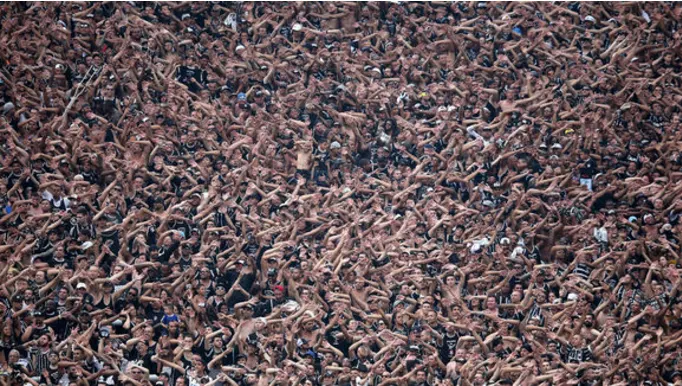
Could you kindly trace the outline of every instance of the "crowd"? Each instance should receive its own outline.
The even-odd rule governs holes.
[[[681,286],[682,150],[680,67],[682,4],[669,2],[570,2],[198,3],[124,2],[0,2],[0,368],[0,385],[289,386],[682,385],[682,303],[678,295]]]

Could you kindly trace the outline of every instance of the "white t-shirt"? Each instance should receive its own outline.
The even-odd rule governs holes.
[[[63,202],[65,208],[69,210],[70,204],[70,200],[67,198],[63,198],[60,196],[59,198],[55,198],[49,191],[44,191],[41,196],[44,200],[48,200],[55,207],[61,207]]]

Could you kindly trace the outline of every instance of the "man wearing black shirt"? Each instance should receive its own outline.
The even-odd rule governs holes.
[[[195,57],[189,56],[185,61],[184,65],[179,67],[176,74],[176,80],[188,86],[189,90],[195,93],[197,93],[203,89],[207,81],[208,75],[206,71],[195,66]]]
[[[272,286],[272,290],[274,297],[268,299],[262,302],[258,305],[257,312],[258,317],[270,315],[276,307],[288,301],[287,297],[285,295],[284,288],[281,284]]]
[[[459,340],[460,336],[456,329],[455,325],[451,323],[447,323],[445,334],[443,336],[443,340],[442,344],[440,348],[440,356],[443,363],[449,363],[455,354],[457,344]]]
[[[596,168],[596,162],[590,156],[589,151],[584,150],[580,152],[579,174],[580,184],[586,186],[588,190],[592,191],[592,180],[593,176],[597,173]]]
[[[22,342],[31,341],[39,339],[41,336],[46,335],[53,336],[54,332],[51,328],[44,323],[46,317],[39,311],[35,311],[33,314],[33,324],[27,328],[22,337]]]
[[[583,362],[588,362],[592,361],[593,356],[592,351],[589,346],[584,346],[584,339],[580,335],[576,335],[570,340],[570,344],[566,344],[566,350],[564,354],[566,363],[575,363],[579,364]]]
[[[40,382],[48,384],[57,385],[62,377],[64,373],[64,368],[57,365],[59,361],[59,356],[56,352],[52,351],[47,355],[48,363],[46,367],[42,369]]]

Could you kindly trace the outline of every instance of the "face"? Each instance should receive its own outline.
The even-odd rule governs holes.
[[[191,337],[187,336],[183,338],[184,346],[185,347],[189,347],[190,349],[193,345],[193,339]]]
[[[49,343],[49,337],[46,335],[42,335],[38,340],[38,344],[43,347],[47,346]],[[38,325],[42,325],[43,321],[42,317],[39,324],[38,322]]]
[[[143,378],[143,372],[140,368],[136,367],[135,367],[130,371],[130,375],[134,380],[139,381]]]
[[[582,342],[582,338],[578,335],[574,336],[573,336],[570,341],[571,345],[575,347],[580,347]]]
[[[74,349],[73,355],[74,361],[80,361],[84,359],[84,354],[82,350],[80,349],[76,349],[75,351]]]

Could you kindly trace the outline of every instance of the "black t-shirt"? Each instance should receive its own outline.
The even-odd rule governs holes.
[[[158,252],[157,259],[159,262],[163,264],[168,263],[170,258],[180,245],[180,243],[176,241],[174,241],[169,248],[163,246],[161,247]]]
[[[565,361],[568,363],[580,363],[590,361],[592,360],[592,353],[589,347],[575,348],[571,346],[566,347]]]
[[[590,159],[581,162],[579,169],[580,177],[586,179],[590,179],[597,173],[596,166],[597,166],[595,161],[591,158],[588,158]]]
[[[150,319],[154,325],[159,324],[164,316],[164,312],[162,308],[158,310],[154,310],[152,306],[148,304],[146,311],[146,317],[149,321]]]
[[[180,66],[177,71],[176,76],[176,80],[177,80],[186,85],[187,85],[190,90],[195,93],[201,90],[206,83],[208,75],[206,71],[199,68],[186,66]]]
[[[52,253],[45,253],[54,248],[54,246],[50,240],[46,238],[40,238],[34,247],[33,250],[34,255],[45,254],[43,257],[40,257],[40,260],[44,262],[50,262],[52,255]]]
[[[78,222],[73,218],[68,225],[69,227],[69,235],[74,239],[78,239],[81,235],[88,239],[94,239],[96,236],[96,230],[94,225],[90,223],[91,224],[82,224]]]
[[[235,284],[237,279],[239,275],[239,272],[235,270],[229,270],[221,277],[221,281],[225,284],[226,288],[231,288]],[[243,275],[239,283],[241,287],[248,291],[252,286],[256,278],[253,273],[249,273]],[[246,296],[239,291],[234,291],[227,303],[229,307],[233,307],[237,303],[248,300]]]
[[[49,364],[46,369],[48,374],[47,378],[42,375],[41,374],[41,378],[40,383],[52,384],[53,385],[58,385],[61,378],[62,378],[63,372],[64,371],[61,371],[59,366],[52,368]]]
[[[35,327],[32,332],[30,338],[29,336],[29,340],[37,340],[40,336],[45,335],[49,335],[50,331],[49,326],[44,324],[42,327]]]
[[[439,348],[441,360],[443,363],[447,363],[454,357],[458,340],[460,339],[460,335],[456,333],[452,336],[446,333],[443,337],[443,343]]]
[[[263,317],[268,315],[272,313],[273,309],[282,304],[286,303],[290,299],[283,297],[280,299],[274,298],[266,300],[258,304],[255,310],[255,317]]]
[[[63,319],[58,319],[49,324],[49,326],[54,332],[58,340],[62,340],[66,338],[67,333],[68,321]],[[51,312],[46,310],[44,314],[46,319],[53,318],[59,314],[55,311]]]
[[[134,349],[131,353],[131,358],[134,356],[136,364],[141,367],[146,368],[152,374],[158,374],[157,368],[157,364],[153,361],[151,359],[154,354],[150,352],[141,357]]]
[[[110,117],[117,109],[116,99],[107,99],[101,96],[98,96],[93,99],[93,110],[100,115],[106,117]]]
[[[73,259],[69,256],[65,256],[61,258],[56,258],[58,257],[54,256],[49,260],[48,264],[53,268],[64,267],[68,269],[73,269]]]
[[[248,243],[242,248],[242,252],[244,252],[248,255],[251,256],[255,256],[260,246],[258,243],[250,243],[252,242]]]
[[[190,268],[192,264],[192,260],[191,256],[181,256],[178,262],[178,263],[183,271],[190,269]]]
[[[346,357],[350,354],[348,351],[350,347],[352,342],[347,339],[344,335],[340,333],[341,331],[338,327],[334,327],[327,332],[325,337],[328,342],[334,347],[340,351],[343,352]]]

